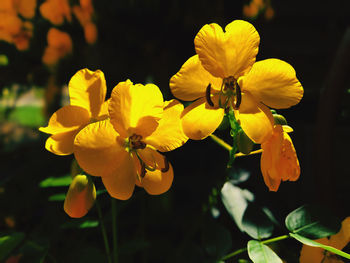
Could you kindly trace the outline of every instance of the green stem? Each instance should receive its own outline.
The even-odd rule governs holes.
[[[108,239],[105,227],[103,221],[102,213],[101,208],[96,198],[96,201],[95,201],[98,214],[98,216],[100,224],[103,237],[105,246],[106,253],[107,255],[108,263],[112,263],[111,255],[110,250]]]
[[[114,263],[117,263],[118,261],[117,241],[117,214],[116,199],[115,199],[111,197],[112,201],[112,207],[111,205],[112,213],[112,224],[113,242],[113,259]]]
[[[226,150],[230,151],[232,150],[232,146],[231,146],[225,142],[225,141],[213,134],[212,135],[211,133],[210,138],[219,145],[226,149]]]
[[[259,243],[266,244],[267,244],[275,242],[286,239],[290,238],[290,236],[288,235],[284,235],[280,236],[273,238],[262,241]],[[246,247],[244,248],[239,249],[223,257],[221,260],[226,260],[237,255],[242,253],[248,250],[247,249]]]
[[[232,149],[232,146],[231,146],[223,140],[215,135],[214,134],[210,134],[212,135],[209,135],[211,139],[219,145],[228,150],[229,151],[233,150]],[[263,151],[262,149],[258,149],[258,150],[253,151],[248,154],[244,154],[240,152],[235,154],[235,157],[240,157],[252,155],[262,153]]]

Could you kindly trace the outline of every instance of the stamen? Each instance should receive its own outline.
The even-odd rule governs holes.
[[[155,171],[156,169],[156,163],[154,160],[154,166],[152,167],[148,166],[142,159],[137,151],[136,150],[136,155],[141,165],[142,166],[143,166],[145,170],[151,171]]]
[[[237,82],[236,85],[236,103],[235,101],[234,109],[236,109],[237,110],[241,104],[241,90],[239,85],[238,84]]]
[[[146,173],[146,167],[144,166],[146,166],[144,162],[143,161],[139,159],[141,166],[140,177],[143,178],[145,177]]]
[[[206,89],[206,99],[209,105],[213,107],[214,105],[214,104],[211,99],[211,83],[209,83]]]
[[[145,144],[142,140],[141,142],[142,139],[142,136],[140,135],[134,134],[129,137],[129,141],[132,149],[144,149],[146,146],[146,142]]]
[[[161,167],[161,172],[165,173],[165,172],[169,171],[170,166],[169,163],[169,162],[165,156],[163,156],[164,158],[164,166],[166,167],[162,168]]]

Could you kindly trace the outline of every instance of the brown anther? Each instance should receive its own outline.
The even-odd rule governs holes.
[[[169,162],[165,156],[163,156],[164,158],[164,166],[166,167],[162,168],[161,167],[161,172],[165,173],[165,172],[169,171],[170,166],[169,163]]]
[[[211,99],[211,83],[209,83],[206,89],[206,99],[209,105],[213,107],[214,105],[214,104]]]
[[[236,84],[236,99],[235,103],[234,108],[235,109],[237,110],[241,104],[241,98],[242,100],[241,94],[241,90],[239,85],[238,84],[237,82]]]
[[[146,142],[145,144],[142,140],[142,136],[140,135],[134,134],[129,137],[129,139],[130,145],[132,149],[144,149],[146,146]]]
[[[140,160],[141,167],[140,176],[142,178],[144,178],[146,174],[145,162],[144,164],[144,162]]]

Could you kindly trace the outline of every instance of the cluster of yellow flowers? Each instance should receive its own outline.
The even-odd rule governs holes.
[[[68,0],[47,0],[41,4],[39,9],[42,16],[56,26],[62,25],[65,21],[72,22],[72,13],[73,13],[83,28],[86,42],[92,44],[96,42],[97,38],[97,28],[93,21],[94,9],[92,4],[92,0],[80,0],[78,5],[70,6]],[[45,50],[42,60],[44,64],[51,66],[55,65],[59,60],[72,52],[72,41],[69,34],[56,28],[51,28],[47,35],[47,39],[48,45]]]
[[[288,126],[276,125],[272,114],[268,106],[278,109],[287,108],[298,103],[303,95],[303,89],[296,77],[293,67],[281,60],[271,59],[255,62],[260,39],[258,33],[250,23],[238,19],[226,26],[225,33],[218,24],[204,25],[195,38],[196,55],[187,60],[181,68],[170,80],[170,88],[175,97],[185,101],[195,101],[185,108],[178,100],[163,101],[163,95],[155,84],[134,84],[129,80],[119,83],[113,90],[110,99],[106,100],[106,82],[103,73],[99,70],[93,72],[87,69],[80,70],[70,79],[69,86],[70,105],[64,107],[55,112],[50,119],[47,127],[41,127],[40,130],[51,135],[46,142],[46,149],[58,155],[73,154],[81,168],[90,175],[100,176],[108,192],[112,197],[123,200],[130,198],[136,185],[143,188],[150,194],[158,195],[167,191],[173,182],[173,168],[164,155],[160,153],[173,150],[183,145],[188,139],[201,140],[213,133],[221,123],[226,110],[233,110],[236,119],[249,138],[262,147],[261,168],[266,185],[275,192],[278,188],[281,180],[296,180],[300,173],[299,163],[291,140],[287,133],[293,130]],[[96,191],[91,180],[84,175],[74,176],[65,201],[65,210],[71,217],[80,217],[86,214],[96,197]]]
[[[31,21],[35,14],[36,0],[2,0],[0,3],[0,39],[15,45],[18,50],[24,50],[28,49],[30,39],[33,33],[33,25]]]
[[[173,168],[164,155],[158,153],[172,150],[183,145],[188,139],[182,129],[180,116],[183,110],[183,105],[177,100],[164,101],[162,94],[157,86],[153,84],[134,84],[129,80],[120,83],[113,89],[110,100],[105,101],[106,91],[106,83],[103,72],[99,70],[93,72],[85,68],[77,72],[70,80],[69,86],[70,105],[65,106],[54,113],[50,119],[47,127],[40,128],[41,131],[52,135],[46,140],[46,149],[58,155],[66,155],[74,153],[76,159],[81,168],[89,174],[95,176],[100,176],[108,192],[112,197],[123,200],[130,199],[136,185],[142,187],[150,194],[157,195],[166,192],[171,186],[173,179]],[[74,178],[67,195],[65,203],[65,210],[71,217],[82,217],[92,205],[97,193],[91,181],[84,175],[79,175]]]
[[[1,17],[0,24],[0,39],[15,45],[18,50],[26,50],[29,48],[30,40],[33,34],[33,20],[35,16],[35,12],[37,5],[37,0],[2,0],[0,3],[0,13]],[[72,22],[72,14],[74,14],[80,24],[83,28],[86,42],[92,44],[96,42],[97,38],[97,28],[93,21],[94,11],[92,0],[80,0],[78,5],[70,6],[68,0],[47,0],[40,5],[39,9],[41,16],[48,20],[53,26],[61,26],[65,21]],[[48,30],[47,39],[48,45],[44,51],[42,60],[45,65],[54,66],[59,60],[72,52],[72,41],[69,34],[54,27]]]
[[[274,10],[271,5],[271,1],[269,0],[251,0],[249,4],[243,6],[243,15],[248,18],[253,19],[257,18],[262,12],[266,20],[271,20],[274,16]]]

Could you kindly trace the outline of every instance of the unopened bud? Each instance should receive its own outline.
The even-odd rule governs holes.
[[[279,114],[273,114],[274,120],[274,124],[277,125],[287,125],[287,122],[285,118],[283,118],[285,117]]]
[[[91,179],[85,175],[76,175],[73,179],[66,196],[64,204],[64,210],[70,217],[74,218],[78,218],[82,217],[87,214],[89,210],[93,205],[96,198],[96,190],[94,185]]]
[[[245,134],[243,130],[239,130],[239,131],[237,134],[237,146],[239,151],[245,154],[249,154],[253,149],[254,146],[254,142]]]

